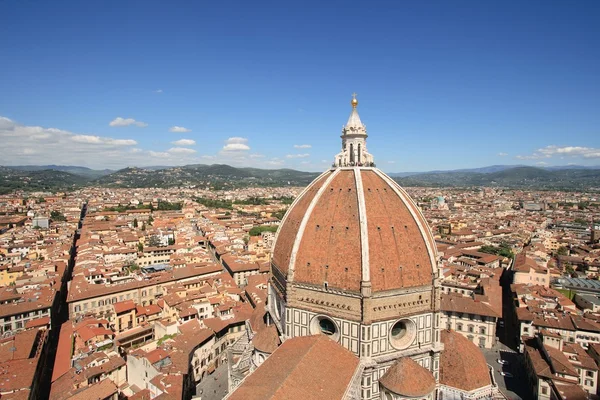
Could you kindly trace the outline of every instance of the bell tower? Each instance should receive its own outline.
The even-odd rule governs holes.
[[[356,93],[353,93],[353,98],[351,101],[352,111],[346,124],[342,129],[342,150],[335,158],[334,167],[344,167],[365,166],[370,167],[374,166],[373,156],[367,152],[366,142],[367,134],[366,127],[361,121],[357,110],[358,102],[356,98]]]

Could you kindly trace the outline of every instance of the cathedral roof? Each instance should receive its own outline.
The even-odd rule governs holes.
[[[247,377],[227,400],[273,400],[296,399],[310,400],[331,399],[342,399],[351,381],[359,363],[358,358],[348,350],[323,335],[289,338],[251,374]]]
[[[444,385],[466,391],[472,391],[492,384],[491,383],[490,372],[483,354],[475,344],[459,333],[451,330],[443,330],[441,333],[441,339],[444,345],[444,350],[441,355],[440,362],[440,383]]]
[[[412,359],[408,357],[402,357],[395,362],[386,372],[379,381],[385,388],[394,393],[402,396],[413,397],[418,397],[425,396],[432,392],[436,386],[436,382],[434,377],[430,371],[420,365]]]
[[[408,194],[393,180],[376,168],[352,167],[348,168],[335,168],[325,172],[309,185],[290,208],[279,229],[273,252],[272,263],[284,277],[291,281],[322,286],[326,281],[329,287],[347,291],[360,292],[361,282],[370,282],[373,292],[431,285],[436,268],[435,243],[425,219]]]
[[[277,329],[275,325],[271,324],[260,329],[252,339],[252,343],[255,349],[262,352],[267,353],[273,353],[277,349],[281,342],[279,336]]]

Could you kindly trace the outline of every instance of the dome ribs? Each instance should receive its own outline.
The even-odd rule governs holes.
[[[364,191],[367,215],[369,242],[369,252],[372,288],[373,292],[403,288],[423,286],[431,283],[433,278],[430,259],[421,230],[410,211],[412,204],[408,204],[391,188],[387,182],[371,170],[362,170],[363,187],[372,189]],[[422,266],[429,266],[428,270]]]
[[[354,177],[354,172],[350,170],[343,170],[329,184],[329,189],[324,190],[322,194],[308,219],[307,228],[303,234],[297,254],[294,281],[323,286],[326,280],[329,288],[333,288],[354,291],[360,291],[361,266],[360,228],[358,218],[358,203]],[[306,264],[310,262],[311,268],[305,268]],[[317,224],[320,228],[316,229]]]
[[[293,204],[282,222],[280,230],[277,235],[275,250],[272,259],[273,264],[285,275],[288,271],[293,247],[296,236],[303,218],[310,204],[320,189],[332,172],[328,171],[319,177],[301,193],[295,204]]]

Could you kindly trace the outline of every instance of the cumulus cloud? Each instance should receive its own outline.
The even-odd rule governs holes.
[[[191,129],[179,126],[174,126],[170,128],[169,131],[175,133],[184,133],[191,132]]]
[[[508,156],[508,153],[502,152],[498,153],[497,155],[501,157]]]
[[[148,153],[151,157],[162,158],[168,158],[172,155],[171,154],[167,152],[163,152],[149,151]]]
[[[111,168],[134,164],[141,165],[145,162],[148,154],[140,149],[132,148],[139,143],[133,139],[121,139],[89,134],[79,134],[55,128],[48,128],[37,126],[29,126],[21,124],[4,117],[0,117],[0,143],[2,143],[3,164],[9,165],[38,164],[78,165],[102,168]]]
[[[114,139],[110,138],[91,135],[75,135],[71,137],[72,141],[80,143],[96,144],[100,144],[102,143],[110,145],[119,146],[129,146],[136,145],[137,141],[130,139]]]
[[[182,139],[178,140],[171,143],[177,146],[192,146],[196,144],[195,140],[189,139]]]
[[[290,154],[286,155],[286,158],[291,158],[289,159],[298,158],[305,158],[310,157],[310,154],[306,153],[302,154]]]
[[[278,158],[273,158],[273,159],[266,161],[265,164],[271,166],[280,166],[284,164],[284,161]]]
[[[600,148],[596,148],[575,146],[561,146],[551,145],[536,150],[533,154],[527,155],[517,155],[516,158],[523,160],[531,160],[549,158],[557,156],[564,157],[580,158],[591,159],[600,158]]]
[[[263,158],[266,156],[262,154],[250,154],[249,157],[254,159]]]
[[[159,94],[163,93],[163,90],[162,89],[158,89],[153,92]]]
[[[131,118],[127,118],[117,117],[109,123],[109,126],[114,127],[120,127],[129,126],[133,125],[139,127],[144,127],[148,126],[148,124],[140,121],[136,121],[135,119]]]
[[[294,148],[299,149],[307,149],[312,147],[312,145],[308,144],[303,144],[299,145],[295,144],[294,147]]]
[[[173,154],[191,154],[196,153],[196,150],[188,148],[180,147],[173,147],[175,148],[170,148],[168,151],[168,153]]]
[[[223,148],[222,149],[223,152],[238,152],[247,151],[251,148],[247,145],[248,140],[247,138],[239,137],[231,137],[226,140]]]

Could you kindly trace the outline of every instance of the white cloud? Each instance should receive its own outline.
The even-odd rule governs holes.
[[[91,135],[75,135],[71,137],[71,140],[79,143],[96,144],[104,144],[118,146],[130,146],[138,144],[135,140],[129,139],[116,139],[110,138]]]
[[[191,129],[179,126],[174,126],[170,128],[169,131],[175,133],[184,133],[191,132]]]
[[[391,164],[395,164],[395,161],[387,161],[387,163]]]
[[[148,151],[148,153],[151,157],[162,158],[168,158],[172,155],[167,152],[164,152]]]
[[[250,150],[250,148],[247,144],[248,140],[247,138],[237,137],[232,137],[225,140],[225,145],[222,149],[222,152],[241,152]]]
[[[76,142],[83,143],[101,143],[100,137],[99,136],[85,135],[76,135],[71,137],[71,139]]]
[[[568,157],[592,159],[600,158],[600,148],[596,148],[575,146],[564,146],[562,147],[554,145],[550,145],[536,150],[533,154],[527,155],[517,155],[515,158],[523,160],[531,160],[549,158],[557,156],[561,156],[561,158]]]
[[[266,161],[265,164],[271,166],[280,166],[284,164],[284,161],[278,158],[273,158],[273,159]]]
[[[498,153],[497,155],[501,157],[508,156],[508,153],[502,152]]]
[[[543,161],[539,161],[541,162],[537,162],[536,165],[544,166],[549,164],[548,163]]]
[[[173,147],[175,148],[170,148],[168,151],[168,153],[173,154],[191,154],[196,153],[196,150],[188,148],[180,147]]]
[[[299,149],[305,149],[310,148],[313,146],[309,144],[303,144],[301,145],[294,145],[294,148]]]
[[[178,140],[171,143],[177,146],[192,146],[196,144],[195,140],[189,139],[182,139]]]
[[[163,93],[163,90],[162,89],[158,89],[153,92],[159,94]]]
[[[286,155],[286,158],[291,158],[289,159],[296,158],[305,158],[310,157],[310,154],[306,153],[302,154],[290,154]]]
[[[249,157],[254,159],[263,158],[266,156],[262,154],[250,154]]]
[[[0,141],[2,149],[2,164],[9,165],[19,165],[28,164],[39,165],[48,164],[88,166],[94,168],[119,168],[129,164],[146,165],[148,154],[142,150],[132,150],[138,144],[136,140],[124,138],[120,139],[90,134],[82,134],[74,133],[61,129],[22,125],[7,118],[0,117]]]
[[[114,127],[122,127],[127,126],[134,125],[138,127],[144,127],[148,126],[148,124],[140,121],[136,121],[135,119],[131,118],[126,118],[118,117],[109,123],[109,126]]]

